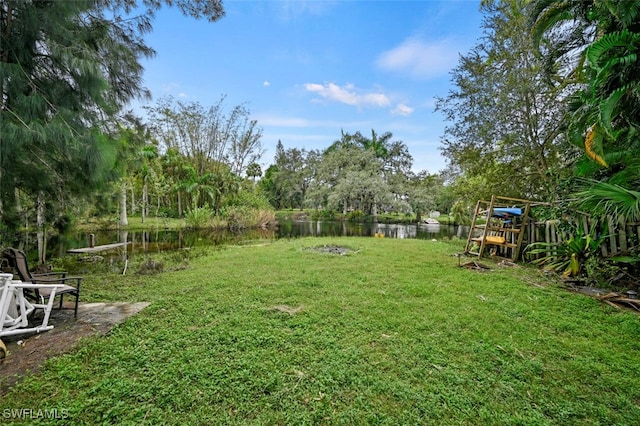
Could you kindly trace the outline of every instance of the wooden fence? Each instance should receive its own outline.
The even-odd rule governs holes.
[[[637,247],[640,241],[640,222],[627,223],[622,216],[617,217],[607,216],[606,220],[598,222],[585,215],[580,215],[568,220],[569,227],[557,220],[550,220],[541,222],[531,218],[528,223],[526,240],[528,244],[536,242],[559,243],[573,237],[568,229],[576,227],[583,230],[585,234],[589,234],[593,231],[593,235],[597,237],[605,235],[605,239],[600,246],[602,256],[611,256],[629,253],[632,248]]]

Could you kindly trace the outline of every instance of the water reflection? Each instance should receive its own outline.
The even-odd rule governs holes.
[[[451,225],[397,224],[308,221],[289,221],[281,221],[276,229],[253,229],[236,232],[217,230],[176,230],[154,229],[142,231],[130,231],[104,230],[91,232],[79,231],[53,237],[47,241],[47,258],[60,257],[67,254],[67,250],[81,248],[90,246],[90,239],[96,246],[118,243],[129,243],[124,246],[92,254],[108,257],[117,257],[143,253],[154,253],[186,248],[205,246],[216,246],[226,244],[243,244],[258,240],[273,240],[283,238],[342,236],[372,237],[377,234],[387,238],[412,239],[441,239],[455,236],[465,239],[468,232]],[[32,256],[36,256],[37,244],[35,236],[19,235],[15,241],[6,245],[22,246]]]
[[[295,238],[309,236],[321,237],[326,236],[373,236],[381,234],[389,238],[400,238],[439,239],[452,237],[458,235],[458,228],[451,225],[432,225],[422,224],[418,225],[412,224],[355,223],[347,222],[297,221],[284,221],[279,223],[277,234],[277,238]]]
[[[97,231],[93,233],[96,245],[100,245],[129,242],[126,248],[129,253],[148,253],[203,246],[216,246],[226,244],[239,244],[244,242],[256,240],[275,239],[276,235],[275,230],[255,229],[233,232],[226,230],[176,230],[155,229],[142,231]],[[74,234],[71,238],[67,237],[66,244],[61,244],[60,249],[66,251],[75,248],[88,247],[89,234],[82,232]]]

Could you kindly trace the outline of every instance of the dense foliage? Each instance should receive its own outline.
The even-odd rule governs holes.
[[[544,74],[544,62],[537,56],[529,35],[526,1],[497,1],[482,3],[484,36],[472,50],[460,58],[458,66],[451,72],[454,87],[446,97],[438,99],[437,109],[444,113],[449,122],[442,139],[442,153],[448,160],[455,191],[461,200],[490,199],[492,194],[555,202],[557,183],[571,172],[565,168],[575,153],[567,144],[563,132],[565,111],[564,100],[570,87],[559,88],[548,81]]]
[[[613,204],[617,203],[621,212],[632,220],[640,220],[640,193],[636,191],[640,186],[640,158],[637,154],[640,149],[640,71],[638,56],[640,52],[640,4],[636,2],[583,0],[561,1],[542,0],[534,2],[531,17],[534,38],[542,55],[551,63],[568,65],[562,69],[557,66],[549,71],[560,85],[571,79],[579,79],[583,84],[573,95],[569,103],[568,132],[571,141],[584,150],[585,155],[576,163],[576,175],[590,178],[585,189],[592,192],[588,206],[593,204],[593,196],[600,198],[609,205],[609,212],[614,211]]]
[[[379,135],[372,129],[370,138],[359,132],[353,134],[342,132],[341,138],[323,150],[285,149],[282,143],[278,142],[274,165],[269,168],[261,184],[273,205],[279,208],[309,208],[331,212],[336,211],[345,215],[349,212],[358,212],[363,216],[375,218],[380,211],[419,214],[437,208],[442,185],[440,178],[425,171],[415,174],[411,169],[413,160],[405,144],[401,141],[392,141],[393,135],[389,132]]]
[[[153,49],[145,44],[143,36],[150,31],[153,14],[165,2],[157,0],[78,0],[72,1],[24,0],[3,0],[0,6],[0,74],[1,78],[0,131],[2,138],[0,153],[0,216],[4,225],[10,227],[25,223],[35,208],[39,213],[39,221],[53,221],[56,216],[67,211],[72,201],[104,189],[107,184],[117,178],[116,160],[123,147],[118,136],[118,124],[124,121],[123,109],[132,98],[149,95],[142,83],[142,67],[139,60],[154,55]],[[167,0],[166,4],[175,4],[186,14],[197,18],[204,17],[214,22],[224,14],[219,0]]]

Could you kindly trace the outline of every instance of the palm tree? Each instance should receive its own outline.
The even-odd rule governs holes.
[[[262,172],[261,168],[259,164],[254,162],[254,163],[249,164],[247,167],[246,173],[248,178],[252,178],[255,184],[256,178],[257,178],[262,176]]]
[[[589,186],[579,193],[589,201],[583,205],[594,207],[599,206],[593,213],[614,211],[637,218],[637,193],[631,189],[640,187],[640,157],[636,154],[640,149],[640,66],[640,3],[629,1],[561,0],[538,0],[533,3],[531,17],[533,37],[540,47],[544,45],[548,57],[561,63],[561,59],[579,53],[570,76],[581,76],[584,82],[583,88],[576,93],[570,105],[572,113],[569,126],[570,139],[585,150],[586,157],[577,163],[577,174],[591,178]]]
[[[183,218],[183,201],[182,196],[188,185],[188,182],[192,173],[195,174],[195,170],[189,164],[185,156],[181,155],[177,148],[169,148],[162,158],[164,177],[169,179],[172,189],[175,193],[176,197],[178,218]]]
[[[358,132],[356,135],[356,140],[364,149],[368,149],[373,151],[376,157],[384,162],[387,158],[389,154],[389,141],[393,136],[391,132],[386,132],[379,138],[377,134],[373,128],[371,131],[371,139],[365,137]]]

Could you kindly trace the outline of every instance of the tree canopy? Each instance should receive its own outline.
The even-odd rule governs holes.
[[[457,182],[461,198],[490,198],[491,194],[546,200],[554,199],[556,182],[567,172],[563,168],[572,154],[563,135],[565,108],[563,101],[567,93],[546,80],[543,70],[544,63],[537,55],[528,33],[527,1],[511,0],[482,2],[484,36],[470,52],[461,56],[458,66],[451,73],[454,87],[447,96],[437,100],[437,110],[443,112],[449,123],[442,138],[442,151]]]
[[[59,206],[64,206],[69,199],[93,191],[112,177],[118,144],[114,135],[118,122],[123,120],[123,109],[133,97],[148,97],[148,91],[143,87],[141,59],[152,57],[155,51],[144,42],[144,35],[150,31],[153,14],[164,4],[177,6],[186,15],[215,21],[224,15],[220,0],[85,0],[63,1],[37,0],[3,0],[0,7],[0,69],[2,97],[0,101],[0,215],[7,226],[15,226],[18,221],[18,211],[37,198],[44,198]]]
[[[582,84],[569,101],[568,132],[570,141],[582,149],[585,155],[576,162],[576,175],[590,180],[577,182],[584,188],[579,197],[587,201],[582,207],[590,207],[593,212],[618,212],[634,220],[640,219],[640,159],[637,154],[640,149],[640,75],[638,63],[640,52],[640,3],[630,1],[562,0],[536,0],[533,4],[530,20],[534,40],[541,56],[555,66],[546,68],[549,75],[560,85],[571,79],[578,79]]]

